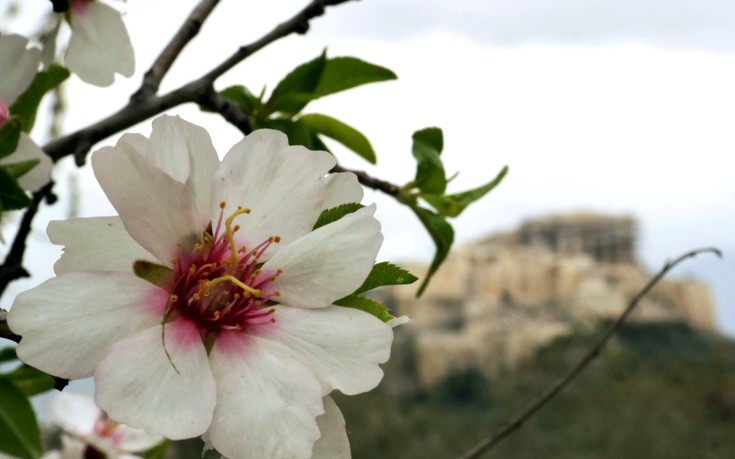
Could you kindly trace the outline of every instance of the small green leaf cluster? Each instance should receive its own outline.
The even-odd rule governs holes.
[[[354,293],[335,301],[334,305],[358,309],[373,315],[386,323],[395,318],[387,307],[377,301],[362,294],[383,286],[411,284],[419,279],[406,270],[388,262],[381,262],[374,265],[370,273],[363,283]],[[345,216],[358,210],[364,206],[358,203],[348,203],[323,211],[314,226],[315,229],[336,221]]]
[[[323,138],[329,138],[341,144],[370,163],[376,164],[376,155],[367,137],[353,127],[339,120],[324,114],[301,114],[302,110],[312,101],[323,97],[370,83],[392,80],[398,78],[391,70],[353,57],[343,57],[327,58],[325,51],[318,57],[295,68],[278,83],[269,98],[265,101],[265,88],[258,97],[243,85],[230,86],[221,92],[223,96],[239,105],[249,113],[251,128],[268,128],[280,130],[287,135],[291,144],[302,145],[310,149],[328,151],[328,147],[323,143]]]
[[[0,453],[23,459],[35,459],[41,456],[43,451],[39,426],[33,409],[28,397],[53,389],[54,380],[51,376],[24,364],[8,372],[0,373]],[[11,364],[17,360],[14,348],[5,348],[0,350],[0,364],[6,365]]]
[[[484,196],[498,185],[508,172],[508,166],[504,167],[492,180],[476,188],[453,194],[446,194],[447,185],[454,177],[447,178],[441,155],[444,144],[442,129],[435,127],[430,127],[415,132],[413,136],[412,153],[417,163],[415,178],[401,190],[398,199],[409,207],[416,215],[426,229],[435,244],[436,250],[428,272],[418,291],[418,295],[422,294],[431,278],[446,258],[454,240],[454,231],[447,219],[457,217],[471,204]],[[429,206],[422,205],[422,201]]]
[[[0,159],[10,156],[18,148],[21,132],[29,133],[34,124],[39,106],[44,95],[55,88],[69,77],[69,71],[58,65],[52,65],[45,71],[38,72],[30,86],[13,104],[10,108],[10,118],[0,129]],[[0,166],[0,212],[21,209],[28,206],[31,202],[28,196],[18,183],[18,179],[36,166],[40,162],[37,160],[28,160]]]

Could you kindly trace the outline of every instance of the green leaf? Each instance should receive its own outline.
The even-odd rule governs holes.
[[[36,459],[42,456],[42,451],[40,433],[34,412],[29,401],[21,390],[6,378],[0,378],[0,452],[23,459]]]
[[[334,302],[335,305],[357,309],[361,310],[375,316],[383,322],[387,322],[394,318],[390,313],[388,308],[380,303],[367,297],[356,295],[349,295]]]
[[[263,107],[262,101],[249,90],[249,89],[242,85],[233,85],[221,91],[220,94],[224,97],[239,105],[251,114],[262,111]]]
[[[160,443],[156,446],[150,449],[143,453],[138,453],[145,459],[160,459],[164,458],[165,454],[167,451],[171,441],[166,439]]]
[[[418,278],[406,270],[396,265],[386,262],[382,262],[374,265],[372,270],[362,285],[355,292],[356,295],[382,286],[395,285],[404,285],[414,283]]]
[[[0,363],[3,363],[15,360],[17,360],[17,357],[15,348],[14,346],[12,347],[7,347],[0,349]]]
[[[309,114],[300,117],[299,121],[303,123],[307,126],[314,132],[324,135],[342,144],[372,164],[376,164],[376,155],[369,141],[363,134],[352,127],[334,118],[320,114]]]
[[[174,273],[172,269],[168,267],[144,260],[136,260],[133,264],[133,271],[136,276],[151,283],[152,284],[164,289],[169,289],[173,281]]]
[[[318,228],[334,222],[351,213],[355,212],[365,206],[358,203],[347,203],[339,206],[322,211],[313,228],[314,230]]]
[[[449,217],[456,217],[468,206],[482,197],[497,186],[502,180],[508,172],[508,168],[506,165],[493,180],[482,186],[459,193],[448,195],[420,195],[423,199],[431,205],[442,215]]]
[[[8,156],[16,151],[22,129],[22,125],[19,119],[12,119],[0,128],[0,158]]]
[[[341,57],[326,59],[326,49],[320,56],[313,60],[299,66],[278,83],[266,105],[268,113],[280,112],[289,115],[294,115],[298,113],[312,100],[369,83],[397,79],[396,75],[388,69],[361,60],[353,57]]]
[[[3,211],[20,209],[26,207],[31,203],[30,199],[26,194],[23,189],[20,188],[17,182],[11,175],[6,172],[5,167],[0,167],[0,209]]]
[[[2,165],[3,169],[13,178],[17,179],[24,175],[40,163],[40,160],[34,159],[10,164]]]
[[[441,216],[427,209],[412,205],[411,208],[427,230],[436,247],[436,251],[428,271],[416,295],[420,296],[428,285],[431,278],[443,262],[448,254],[454,239],[454,231],[451,225]]]
[[[288,137],[290,145],[301,145],[312,150],[330,151],[310,128],[299,120],[281,119],[267,119],[260,123],[259,127],[275,129],[285,133]]]
[[[39,370],[24,364],[13,371],[1,376],[10,381],[28,397],[53,389],[55,381],[53,377]]]
[[[35,122],[36,115],[40,102],[45,94],[56,87],[69,77],[70,73],[67,69],[54,63],[47,71],[37,73],[29,88],[20,96],[10,108],[10,114],[21,120],[22,125],[24,132],[30,132]]]
[[[269,113],[280,112],[293,115],[301,111],[306,104],[314,98],[314,93],[318,86],[327,61],[326,50],[318,57],[298,66],[278,83],[265,106]]]
[[[328,60],[322,74],[315,92],[315,99],[366,84],[397,79],[396,74],[392,71],[383,67],[363,61],[357,58],[344,56],[333,58]]]
[[[443,136],[441,128],[431,127],[415,132],[412,137],[413,141],[412,151],[413,155],[417,162],[417,169],[414,184],[422,193],[433,194],[443,194],[446,188],[447,181],[445,175],[445,171],[440,157],[443,147]]]

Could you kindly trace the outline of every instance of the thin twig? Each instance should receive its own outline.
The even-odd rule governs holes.
[[[574,367],[569,370],[565,375],[553,384],[535,401],[519,415],[491,436],[481,441],[459,458],[463,459],[474,459],[498,444],[521,426],[552,399],[598,356],[611,337],[615,334],[638,304],[651,290],[670,270],[683,261],[703,253],[712,253],[722,258],[720,250],[712,247],[692,250],[672,260],[667,261],[662,268],[630,302],[624,311]]]
[[[7,311],[0,309],[0,338],[7,339],[19,343],[21,338],[20,336],[12,332],[9,327],[7,323]]]
[[[248,45],[240,47],[235,53],[219,65],[205,75],[203,78],[213,81],[250,56],[274,41],[287,36],[293,33],[304,34],[309,30],[309,22],[313,19],[324,14],[326,6],[334,6],[351,0],[314,0],[291,18],[275,27],[272,31],[265,35],[260,39]]]
[[[184,48],[199,32],[203,24],[220,0],[202,0],[190,14],[186,20],[146,73],[143,79],[140,89],[131,96],[131,101],[139,101],[147,98],[157,93],[162,80]]]
[[[399,194],[401,189],[399,186],[381,179],[375,178],[362,171],[354,170],[345,168],[337,164],[332,170],[332,172],[350,172],[356,175],[360,183],[365,186],[382,192],[386,194],[394,197]]]
[[[52,181],[39,190],[33,193],[32,199],[30,204],[24,213],[15,236],[9,252],[6,256],[4,263],[0,267],[0,296],[4,292],[10,282],[25,277],[29,277],[27,270],[22,266],[22,262],[26,247],[26,241],[31,232],[32,226],[32,221],[39,209],[41,201],[45,198],[49,204],[56,201],[56,196],[52,193],[53,183]]]

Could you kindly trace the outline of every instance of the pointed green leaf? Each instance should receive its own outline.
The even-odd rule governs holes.
[[[0,452],[5,454],[23,459],[38,459],[42,454],[40,432],[33,409],[29,401],[22,391],[6,378],[0,378]]]
[[[315,98],[317,98],[349,89],[366,84],[397,79],[396,74],[389,69],[354,58],[345,56],[329,59],[322,74],[315,92]]]
[[[390,313],[388,308],[375,300],[363,296],[355,295],[350,295],[334,302],[335,305],[357,309],[361,310],[375,316],[383,322],[387,322],[395,318]]]
[[[133,271],[136,276],[151,283],[152,284],[164,289],[170,288],[174,277],[174,272],[171,268],[151,262],[143,260],[136,260],[133,264]]]
[[[269,113],[280,112],[293,115],[299,112],[307,103],[313,99],[313,95],[318,85],[327,61],[326,50],[318,57],[298,66],[278,83],[266,105],[266,107]]]
[[[29,88],[16,100],[10,108],[10,113],[21,121],[24,132],[30,132],[35,122],[36,115],[40,102],[45,94],[56,87],[69,77],[70,73],[67,69],[54,63],[48,70],[37,73]]]
[[[341,57],[326,59],[326,50],[322,55],[315,59],[299,66],[278,83],[266,105],[266,109],[271,113],[279,112],[289,115],[294,115],[298,113],[312,100],[369,83],[397,79],[396,75],[388,69],[361,60],[353,57]]]
[[[342,144],[365,159],[372,164],[376,164],[376,158],[375,153],[369,141],[363,134],[352,127],[334,118],[320,114],[310,114],[299,117],[299,121],[309,127],[312,131],[330,138]]]
[[[22,129],[21,122],[17,119],[12,119],[0,128],[0,158],[8,156],[16,151]]]
[[[2,211],[21,209],[28,206],[31,201],[22,188],[20,188],[16,180],[11,175],[7,173],[4,167],[0,167],[0,203]]]
[[[221,95],[226,98],[237,104],[249,113],[259,112],[262,111],[263,107],[262,101],[249,90],[249,89],[242,85],[233,85],[219,92]]]
[[[445,175],[445,171],[440,157],[443,147],[443,135],[441,129],[435,127],[431,127],[415,132],[412,137],[413,141],[412,153],[417,162],[417,169],[414,184],[422,193],[433,194],[443,194],[446,188],[447,181]]]
[[[418,278],[406,270],[396,265],[386,262],[382,262],[374,265],[373,269],[364,282],[355,292],[356,295],[382,286],[395,285],[404,285],[414,283]]]
[[[311,150],[329,151],[326,146],[311,129],[299,120],[279,119],[269,119],[261,121],[259,128],[269,128],[278,130],[285,133],[288,137],[290,145],[301,145]]]
[[[40,163],[40,160],[36,159],[34,160],[30,160],[4,165],[2,166],[7,173],[12,177],[16,179],[20,178],[22,176],[31,170],[35,166]]]
[[[449,217],[456,217],[468,206],[482,197],[497,186],[502,180],[508,172],[508,168],[506,165],[498,174],[495,178],[483,186],[463,192],[449,195],[420,195],[423,199],[431,205],[442,215]]]
[[[39,370],[24,364],[13,371],[1,376],[10,381],[24,393],[28,397],[53,389],[55,381],[53,377]]]
[[[428,271],[416,295],[420,296],[428,285],[431,278],[443,262],[448,254],[454,239],[454,231],[451,225],[441,216],[427,209],[412,205],[411,208],[427,230],[433,241],[436,247],[436,251]]]
[[[314,230],[318,228],[334,222],[349,214],[354,212],[364,207],[364,206],[358,203],[347,203],[339,206],[322,211],[313,228]]]

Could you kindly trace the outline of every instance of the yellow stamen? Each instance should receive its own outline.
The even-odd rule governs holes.
[[[239,225],[234,228],[237,228],[233,230],[232,223],[235,218],[240,215],[250,213],[250,209],[244,208],[238,208],[235,212],[226,219],[225,223],[226,227],[226,231],[229,244],[230,252],[230,260],[234,267],[237,263],[238,258],[237,255],[237,249],[235,245],[234,238],[234,232],[239,229]]]
[[[255,296],[255,297],[259,297],[263,294],[261,291],[253,288],[244,283],[235,277],[231,275],[225,275],[206,282],[201,286],[207,290],[203,293],[206,295],[210,290],[212,286],[222,282],[229,281],[241,288],[242,290]]]

